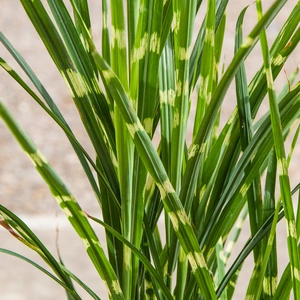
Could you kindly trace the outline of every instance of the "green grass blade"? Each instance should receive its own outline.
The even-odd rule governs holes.
[[[127,2],[127,14],[128,34],[128,48],[130,54],[132,50],[135,43],[137,26],[139,13],[140,3],[141,0],[130,0],[128,1]],[[129,63],[130,61],[130,56],[129,58]]]
[[[200,79],[197,103],[196,115],[195,118],[193,136],[197,133],[207,106],[211,99],[213,86],[213,82],[215,78],[215,17],[216,5],[215,1],[208,1],[206,19],[206,24],[204,40],[204,44],[202,54],[206,59],[202,61],[200,69]]]
[[[275,237],[276,227],[278,219],[278,214],[280,206],[280,201],[278,201],[276,207],[273,221],[272,222],[272,226],[269,235],[266,248],[265,249],[265,253],[263,257],[262,261],[260,265],[255,265],[255,267],[250,280],[247,292],[247,296],[246,297],[254,298],[256,300],[261,299],[261,293],[263,286],[263,284],[265,284],[265,288],[267,291],[270,287],[266,288],[266,284],[264,280],[265,276],[265,273],[269,259],[269,257],[273,247],[273,242]]]
[[[67,49],[76,67],[74,74],[80,75],[75,81],[80,87],[81,83],[87,92],[77,93],[78,98],[76,103],[80,112],[83,122],[86,127],[97,154],[97,163],[99,167],[108,178],[110,183],[118,195],[120,195],[120,188],[124,187],[119,185],[117,175],[115,170],[116,158],[115,134],[107,102],[99,87],[97,78],[94,69],[94,63],[90,59],[90,50],[86,45],[83,32],[86,28],[84,21],[81,17],[79,10],[75,2],[72,2],[74,12],[77,13],[77,23],[81,22],[81,27],[82,37],[79,36],[67,10],[62,1],[49,1],[50,8],[57,23]],[[105,212],[109,211],[111,213],[105,214],[105,221],[112,225],[117,230],[121,233],[121,224],[119,220],[116,216],[120,216],[118,207],[107,198],[102,204]],[[113,248],[109,247],[110,253],[110,257],[118,263],[113,264],[117,274],[122,274],[123,266],[121,262],[122,257],[122,246],[117,240],[113,239]],[[85,95],[88,99],[82,101]],[[72,76],[71,81],[75,79]],[[88,54],[85,49],[89,50]],[[91,103],[92,107],[90,107],[89,102]]]
[[[159,60],[162,52],[161,45],[161,34],[163,19],[163,5],[162,1],[148,1],[148,0],[141,4],[141,8],[143,7],[145,11],[141,11],[142,23],[140,36],[138,40],[140,39],[140,48],[135,49],[135,52],[140,53],[138,59],[140,75],[139,76],[139,88],[137,108],[137,114],[150,137],[153,135],[154,123],[154,117],[155,111],[158,105],[158,78]],[[135,85],[134,80],[131,85]]]
[[[203,23],[198,33],[196,41],[191,54],[190,73],[190,74],[194,74],[190,79],[190,83],[193,89],[196,83],[200,73],[202,52],[204,43],[205,25],[205,23]],[[216,4],[217,11],[216,12],[216,17],[215,29],[218,30],[220,25],[222,21],[222,19],[225,13],[228,2],[228,0],[219,0]],[[198,10],[200,7],[200,3],[201,5],[202,1],[198,1]]]
[[[134,150],[132,140],[120,113],[118,106],[114,102],[114,118],[116,133],[116,143],[118,166],[118,177],[120,186],[120,190],[122,211],[121,219],[122,227],[122,233],[125,238],[131,241],[132,239],[132,231],[131,224],[132,220],[133,194],[133,186],[132,188],[134,163],[133,160]],[[129,80],[127,57],[128,51],[126,47],[125,17],[124,14],[124,3],[120,0],[113,0],[111,3],[111,18],[112,22],[111,27],[112,38],[111,41],[111,62],[112,68],[119,78],[127,93],[128,92]],[[125,298],[130,299],[133,295],[133,288],[132,252],[128,247],[124,246],[123,249],[123,263],[122,286]]]
[[[276,164],[276,156],[274,150],[270,157],[270,159],[267,176],[265,191],[264,219],[265,220],[274,212],[275,206],[274,202],[275,196],[276,170],[274,169]],[[270,257],[264,280],[263,289],[265,299],[272,299],[275,295],[277,287],[278,278],[277,261],[276,240],[274,240],[274,244]],[[292,141],[290,152],[287,159],[287,164],[289,165],[299,134],[299,125]],[[299,232],[299,205],[297,214],[296,223],[297,232]]]
[[[266,79],[263,67],[256,75],[252,81],[249,86],[250,96],[250,101],[252,109],[252,118],[255,118],[256,115],[262,100],[263,100],[267,92],[267,86]],[[274,54],[271,61],[271,67],[274,79],[277,77],[284,64],[290,55],[295,49],[299,43],[300,37],[300,28],[298,28],[287,43],[284,48],[280,49],[280,51]],[[290,23],[287,23],[285,28],[289,27]]]
[[[196,183],[190,179],[196,177],[192,174],[196,174],[203,157],[203,154],[206,148],[206,142],[207,138],[211,133],[217,114],[226,92],[240,64],[250,51],[257,40],[262,29],[268,22],[278,11],[282,5],[282,1],[276,1],[248,36],[234,57],[233,60],[224,74],[213,95],[210,103],[208,107],[200,128],[190,148],[190,155],[188,159],[185,173],[183,179],[182,188],[180,194],[180,198],[189,200],[187,199],[193,196]]]
[[[84,22],[85,26],[91,31],[91,23],[89,11],[88,1],[86,0],[73,0],[77,7],[81,17]],[[80,33],[80,31],[84,31],[81,26],[81,20],[78,20],[78,16],[76,12],[74,12],[75,24],[76,22],[77,29]]]
[[[158,106],[158,75],[159,61],[161,50],[160,41],[160,37],[162,25],[163,5],[163,1],[141,1],[140,8],[140,14],[138,22],[138,29],[132,54],[133,58],[134,68],[130,74],[130,96],[133,101],[133,106],[136,110],[137,114],[149,136],[153,137],[155,108]],[[134,211],[132,217],[132,240],[137,247],[140,244],[142,235],[142,224],[144,209],[144,188],[147,177],[147,171],[142,162],[137,152],[135,152],[134,161],[134,168],[135,172],[133,183],[133,203]],[[137,261],[133,261],[133,275],[137,274],[138,266]],[[133,284],[137,281],[133,279]]]
[[[221,60],[222,52],[225,36],[226,25],[227,19],[226,11],[224,11],[222,15],[221,19],[216,31],[215,36],[215,55],[216,65],[219,66]],[[216,77],[218,77],[218,73],[217,75],[216,73]],[[217,78],[216,82],[218,82],[218,78]],[[218,17],[218,12],[217,15]]]
[[[100,169],[96,165],[92,159],[73,134],[63,120],[62,120],[47,107],[44,103],[32,90],[19,76],[7,63],[0,58],[0,66],[4,68],[9,74],[11,76],[17,81],[24,90],[28,92],[28,93],[45,111],[61,128],[66,134],[69,139],[72,143],[78,150],[79,154],[86,158],[86,159],[90,164],[96,172],[100,180],[100,182],[107,190],[111,197],[112,201],[119,207],[119,201],[117,198],[117,196],[112,189],[106,177]],[[97,196],[102,197],[98,193],[98,186],[95,190]],[[102,198],[98,198],[100,202]],[[87,172],[90,173],[90,171]]]
[[[163,48],[164,50],[165,44],[169,36],[172,24],[173,18],[173,0],[166,0],[163,5],[164,13],[163,18],[163,22],[161,34],[161,46],[160,48],[162,52]]]
[[[229,221],[227,217],[229,214],[237,217],[244,204],[244,197],[254,178],[260,170],[261,166],[266,159],[273,146],[272,141],[269,137],[272,133],[271,128],[271,122],[269,117],[264,120],[264,125],[259,128],[248,146],[241,157],[226,184],[221,196],[209,221],[206,225],[206,228],[215,227],[208,230],[201,236],[201,240],[204,245],[206,238],[207,249],[207,253],[215,244],[220,236],[226,236],[234,223],[235,218],[230,218]],[[287,131],[292,124],[299,115],[298,108],[300,104],[299,92],[300,84],[299,86],[293,90],[281,101],[280,105],[283,132]],[[251,170],[245,177],[242,173],[246,165],[248,165],[252,158]],[[253,159],[254,152],[256,154]],[[234,204],[230,201],[234,201]]]
[[[198,131],[200,125],[207,106],[211,99],[213,84],[215,77],[215,20],[216,4],[214,0],[212,1],[208,1],[205,28],[204,45],[202,55],[206,57],[205,61],[201,62],[200,77],[196,113],[194,121],[194,133]],[[187,123],[188,113],[186,110],[186,105],[189,106],[188,99],[190,96],[187,90],[187,95],[185,100],[181,95],[175,97],[175,108],[172,138],[172,144],[181,147],[181,140],[180,135],[184,136],[183,146],[185,146],[186,140],[185,142],[186,131],[185,124]],[[187,267],[188,269],[187,259],[181,249],[179,252],[179,257],[177,267],[177,279],[176,288],[177,296],[180,300],[184,295],[184,288],[187,281],[186,277],[188,273]],[[185,74],[189,68],[189,64],[191,49],[190,41],[188,41],[186,45],[178,45],[179,49],[185,50],[186,56],[185,61],[183,59],[182,69]],[[177,176],[181,176],[177,179],[180,184],[182,170],[179,166],[181,157],[178,153],[181,151],[178,150],[174,151],[174,145],[172,148],[171,157],[178,157],[177,164],[177,169],[173,168],[171,170],[171,181],[173,185],[177,182],[172,180],[173,172],[177,172]],[[191,202],[182,201],[187,212],[189,213],[191,206]],[[176,72],[177,76],[177,87],[180,79],[180,69],[177,68],[182,66],[178,63]],[[189,73],[182,81],[183,85],[188,85],[189,79]],[[201,172],[197,178],[200,192],[201,186]],[[193,14],[195,14],[195,5],[191,10],[189,18],[192,18]],[[176,49],[176,26],[174,39],[175,43],[175,51]],[[183,40],[178,29],[178,39]],[[190,23],[191,31],[193,28],[194,24]],[[189,35],[189,27],[188,29],[184,29]],[[176,118],[178,118],[178,124],[175,123]],[[176,250],[171,248],[171,253]],[[174,164],[173,160],[171,164],[172,168]],[[183,13],[178,10],[178,14]],[[190,86],[186,88],[190,91]],[[184,93],[184,88],[183,86],[182,93]],[[175,249],[176,245],[177,244],[173,244]],[[179,131],[177,132],[177,127]]]
[[[262,214],[263,212],[263,221],[265,221],[269,218],[272,213],[276,213],[275,210],[275,197],[276,175],[276,155],[273,149],[270,155],[267,172],[267,176],[265,186],[265,191],[263,209]],[[277,275],[278,277],[277,262],[276,241],[274,238],[273,246],[271,251],[269,260],[265,276],[263,280],[263,296],[267,299],[272,299],[277,286]],[[263,248],[267,247],[268,240],[266,237],[263,242]]]
[[[151,253],[151,257],[153,260],[153,262],[157,271],[161,274],[163,274],[163,270],[160,262],[159,255],[160,252],[158,247],[160,246],[161,247],[158,243],[156,235],[159,234],[157,229],[152,231],[150,227],[150,223],[146,215],[144,215],[144,221],[143,225],[145,229],[145,233],[147,240],[148,245],[149,243],[149,252]]]
[[[163,279],[156,269],[152,266],[150,262],[139,249],[138,249],[129,241],[122,235],[120,234],[108,225],[100,220],[90,215],[88,215],[89,218],[98,223],[102,226],[106,228],[108,230],[117,238],[129,248],[131,249],[134,254],[135,255],[142,261],[145,267],[156,280],[157,283],[161,289],[161,291],[167,299],[173,299],[173,298],[165,284],[164,285]]]
[[[220,239],[217,244],[216,247],[216,265],[217,263],[216,285],[220,285],[219,284],[224,277],[225,275],[225,271],[226,263],[224,253],[223,243],[221,239]],[[222,300],[226,300],[227,298],[227,290],[225,289],[219,299]]]
[[[103,57],[110,66],[111,63],[110,35],[108,25],[108,9],[107,0],[102,0],[102,55]]]
[[[95,49],[93,52],[94,58],[103,78],[115,99],[136,147],[145,166],[160,190],[161,194],[162,200],[174,227],[176,233],[193,269],[193,272],[201,289],[203,294],[214,299],[215,297],[212,282],[205,263],[203,261],[203,257],[188,218],[177,195],[170,182],[161,161],[158,156],[150,140],[148,135],[138,119],[131,104],[128,99],[125,91],[120,82],[113,72],[98,53]]]
[[[71,132],[71,130],[66,121],[50,96],[40,81],[26,62],[20,54],[11,44],[5,37],[0,31],[0,40],[12,55],[27,75],[42,96],[53,113],[59,120],[59,126],[63,127],[64,132],[65,129]],[[100,204],[100,192],[93,175],[87,162],[85,158],[86,155],[81,152],[80,148],[76,144],[79,142],[74,142],[69,138],[70,134],[66,133],[80,161]],[[45,109],[48,114],[53,115],[49,111],[33,92],[9,65],[4,61],[0,57],[0,64],[20,85]]]
[[[171,138],[171,162],[170,181],[176,192],[179,193],[181,184],[181,180],[183,169],[185,162],[185,157],[187,122],[189,113],[190,99],[190,91],[189,80],[191,76],[189,73],[190,57],[192,49],[192,35],[194,26],[197,4],[195,0],[191,1],[182,1],[176,0],[172,2],[173,6],[174,24],[173,38],[174,46],[174,56],[176,80],[175,85],[175,91],[173,123]],[[168,263],[169,273],[173,271],[175,261],[176,261],[178,253],[178,244],[175,238],[174,232],[171,232],[170,260]]]
[[[181,1],[177,0],[173,1],[174,27],[175,64],[176,76],[176,94],[174,104],[174,116],[172,136],[171,170],[171,177],[170,175],[171,182],[177,192],[179,191],[183,161],[183,156],[185,144],[185,137],[186,133],[190,92],[189,85],[189,64],[191,52],[192,33],[194,25],[194,17],[196,13],[196,1]]]
[[[116,299],[122,299],[124,298],[118,281],[114,272],[104,253],[97,236],[82,211],[77,201],[52,168],[43,156],[15,121],[1,101],[0,103],[0,115],[23,149],[25,153],[29,156],[37,170],[41,175],[49,187],[51,192],[64,213],[84,244],[87,252],[96,269],[103,280],[105,280],[112,295]]]
[[[276,300],[285,299],[290,299],[291,295],[292,285],[291,271],[291,267],[289,263],[284,270],[274,296],[272,299]]]
[[[159,78],[159,90],[160,112],[160,119],[161,141],[161,152],[160,156],[163,164],[169,177],[170,177],[171,173],[171,169],[172,133],[174,113],[175,87],[175,75],[174,54],[172,48],[172,39],[170,35],[166,42],[166,46],[164,47],[160,61]],[[170,249],[171,238],[171,234],[173,234],[172,227],[170,220],[165,212],[165,221],[166,249]],[[167,276],[167,283],[170,288],[171,282],[172,276]],[[173,268],[173,264],[168,264],[168,275]],[[165,72],[166,68],[170,70],[170,72]],[[171,258],[171,255],[168,257]]]
[[[103,95],[98,93],[99,92],[97,85],[92,88],[88,88],[85,86],[85,82],[81,76],[76,76],[79,74],[77,70],[74,66],[68,53],[59,35],[46,11],[40,1],[31,2],[27,0],[23,0],[22,4],[41,37],[47,49],[53,60],[62,74],[68,85],[72,96],[80,113],[83,122],[99,157],[110,157],[104,139],[104,135],[96,117],[92,112],[93,112],[89,97],[90,93],[88,91],[95,88],[98,90],[92,95],[102,98]],[[119,194],[119,189],[116,176],[115,171],[110,159],[103,159],[101,162],[107,178],[116,194]],[[111,122],[109,115],[108,110],[102,101],[99,102],[103,104],[104,113],[102,122],[106,122],[105,130],[110,132],[107,136],[110,141],[114,141]],[[80,45],[82,44],[80,39],[76,33],[72,35],[78,38],[76,42]],[[83,53],[82,58],[86,57],[83,46],[81,46],[81,52]],[[81,58],[77,60],[78,66],[82,66]],[[69,14],[63,16],[69,21]],[[66,12],[63,9],[60,13]]]
[[[288,18],[286,20],[276,38],[270,50],[270,52],[273,56],[275,55],[283,49],[284,49],[289,42],[290,38],[292,35],[294,31],[299,29],[298,27],[300,20],[299,11],[300,13],[300,2],[298,1],[294,7]],[[279,58],[278,56],[277,59]]]
[[[226,274],[223,280],[219,286],[217,290],[217,295],[220,295],[227,284],[230,280],[230,279],[240,267],[244,260],[251,252],[260,240],[261,241],[264,236],[270,231],[272,224],[274,216],[274,211],[267,220],[262,225],[259,230],[254,236],[249,239],[240,253]],[[278,216],[278,222],[284,218],[283,206],[281,204],[280,210]],[[293,194],[297,192],[300,188],[300,184],[298,184],[292,191],[291,193]],[[286,280],[286,276],[284,279],[282,276],[282,281]],[[276,296],[278,293],[278,288],[276,291]],[[290,268],[288,270],[290,273]]]
[[[92,105],[97,107],[101,112],[101,117],[97,120],[102,122],[103,127],[98,128],[106,134],[112,152],[115,152],[114,145],[114,135],[113,124],[110,116],[107,102],[99,86],[97,77],[95,73],[93,63],[90,59],[90,51],[87,53],[86,41],[84,41],[84,37],[81,38],[75,27],[71,18],[62,0],[58,1],[49,1],[49,5],[61,34],[68,53],[65,58],[65,61],[69,54],[75,66],[74,72],[71,76],[75,84],[77,84],[75,94],[79,98],[84,98],[84,95],[88,97]],[[87,111],[88,117],[90,118],[94,117],[91,111]],[[77,15],[78,22],[83,20],[80,15]],[[72,3],[76,14],[77,8],[72,0]],[[98,122],[94,123],[95,128],[99,127]],[[87,122],[86,118],[82,117],[83,121]],[[84,25],[81,25],[82,30],[85,29]]]
[[[239,116],[241,148],[243,152],[250,142],[253,135],[253,131],[251,111],[248,88],[245,65],[243,61],[240,66],[235,78],[236,86],[237,104]],[[247,194],[247,199],[249,214],[250,226],[252,235],[254,235],[261,223],[261,207],[262,209],[261,192],[260,194],[261,189],[258,176],[252,186],[248,189]],[[236,27],[236,35],[235,52],[239,49],[242,43],[242,27],[245,13],[248,7],[246,7],[241,13],[238,19]],[[255,263],[259,264],[260,256],[261,254],[258,246],[254,251],[254,257]],[[245,173],[248,173],[248,168],[245,168]]]
[[[295,48],[299,42],[300,27],[297,29],[300,19],[299,14],[300,6],[298,2],[282,27],[280,31],[271,48],[272,58],[271,62],[272,66],[273,78],[275,79],[282,68],[285,62],[290,54]],[[253,107],[252,112],[252,117],[255,117],[261,102],[267,92],[267,88],[266,79],[263,66],[260,70],[255,76],[249,86],[251,107]]]
[[[174,291],[174,295],[175,299],[179,299],[181,300],[185,298],[185,288],[187,284],[188,267],[189,267],[187,258],[182,248],[180,246],[179,250],[177,266],[176,281],[176,285]]]
[[[270,55],[265,31],[262,31],[260,38],[263,56],[268,89],[269,102],[271,115],[272,129],[275,151],[277,159],[281,195],[285,208],[285,216],[287,224],[288,239],[288,249],[292,272],[293,287],[293,291],[295,299],[300,299],[300,263],[297,248],[298,235],[295,220],[290,189],[290,182],[289,178],[284,146],[284,141],[281,132],[281,123],[272,74],[270,62]],[[262,5],[260,0],[257,0],[257,9],[259,18],[261,18],[262,12]]]
[[[234,246],[238,240],[239,237],[242,229],[242,225],[247,217],[248,211],[247,207],[245,206],[242,211],[233,229],[230,237],[224,251],[224,255],[226,264],[227,265],[228,260],[232,253],[234,248]],[[238,279],[240,270],[242,266],[242,263],[237,269],[233,275],[228,283],[227,292],[228,299],[231,299],[234,293],[236,287],[236,283]],[[227,274],[222,278],[224,279]]]
[[[278,57],[285,58],[282,60],[277,60],[281,62],[277,66],[273,65],[272,69],[273,69],[275,78],[278,75],[279,71],[282,67],[284,62],[299,42],[299,32],[297,31],[291,39],[291,41],[282,51]],[[253,117],[256,113],[256,106],[259,101],[255,104],[255,100],[258,99],[262,100],[267,90],[264,91],[264,87],[266,86],[265,77],[260,79],[261,86],[254,89],[249,87],[251,107],[253,107],[252,112]],[[228,174],[228,168],[224,163],[223,173],[220,169],[217,182],[222,182],[226,180],[222,174]],[[223,147],[226,149],[233,149],[233,145],[237,142],[232,139],[237,133],[232,133],[229,138],[231,141],[229,147]],[[228,122],[234,128],[237,124],[235,119],[237,115],[232,115]],[[222,190],[222,186],[219,184],[215,186],[221,188],[217,195],[219,195]],[[212,198],[218,199],[219,196]],[[219,155],[214,156],[219,158]],[[204,172],[205,175],[208,172]],[[207,178],[210,178],[209,174]],[[210,202],[213,203],[213,201]]]

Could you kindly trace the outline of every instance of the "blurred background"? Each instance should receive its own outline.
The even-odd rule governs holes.
[[[86,256],[80,241],[61,213],[60,209],[51,195],[46,185],[3,123],[0,123],[0,203],[19,215],[37,234],[54,254],[56,250],[57,228],[59,233],[58,238],[59,249],[66,265],[97,292],[101,298],[106,299],[105,288]],[[26,93],[9,76],[4,70],[0,68],[0,98],[23,127],[75,196],[84,210],[93,215],[100,215],[99,206],[87,181],[75,154],[63,132]],[[20,2],[16,0],[1,0],[0,19],[0,29],[25,59],[40,79],[62,112],[80,142],[93,155],[93,150],[83,128],[79,116],[64,82],[30,22]],[[34,299],[49,300],[57,297],[64,300],[65,294],[61,287],[32,267],[14,258],[0,254],[0,278],[1,298],[6,300],[15,299],[21,300]],[[224,43],[223,63],[228,66],[233,55],[235,24],[239,13],[246,5],[250,5],[245,17],[244,28],[244,37],[252,29],[257,19],[254,1],[242,0],[244,1],[229,1],[227,13],[227,25]],[[37,255],[28,250],[0,227],[0,247],[10,249],[22,253],[36,261],[41,261]],[[270,45],[297,1],[289,0],[267,31]],[[101,1],[89,0],[94,36],[100,50],[101,44]],[[261,63],[259,42],[254,50],[245,61],[249,83]],[[222,108],[222,125],[227,120],[236,105],[234,82]],[[243,299],[247,287],[242,281],[246,282],[252,271],[251,256],[247,262],[249,266],[243,268],[235,299]],[[285,247],[281,246],[285,244],[285,229],[283,221],[279,228],[278,244],[280,259],[280,272],[286,266],[287,254]],[[300,147],[298,145],[291,163],[290,170],[292,187],[299,183]],[[296,52],[284,67],[288,75],[300,64],[300,51]],[[4,47],[0,44],[0,56],[19,72],[20,69]],[[283,71],[275,82],[277,93],[287,82],[286,75]],[[250,235],[246,224],[240,244],[244,243]],[[196,28],[200,27],[205,11],[200,11],[197,20]],[[268,101],[266,98],[259,115],[261,116],[268,107]],[[263,0],[264,10],[274,1]],[[82,299],[90,299],[83,292]],[[102,228],[96,228],[101,236]]]

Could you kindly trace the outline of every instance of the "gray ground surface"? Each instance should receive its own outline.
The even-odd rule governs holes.
[[[0,123],[0,203],[16,213],[24,215],[26,220],[32,223],[37,232],[44,242],[55,251],[55,214],[60,215],[59,210],[48,189],[31,164],[2,122]],[[52,121],[3,70],[0,70],[0,97],[32,138],[44,155],[67,184],[85,210],[93,214],[99,214],[98,205],[78,162],[66,138],[59,128]],[[92,149],[83,129],[71,98],[65,85],[36,34],[34,29],[28,20],[19,1],[15,0],[1,0],[0,21],[0,29],[24,57],[39,77],[65,116],[71,127],[81,142],[93,153]],[[25,299],[63,299],[64,295],[60,288],[31,267],[0,254],[0,286],[1,292],[0,299]],[[99,281],[88,261],[84,260],[81,245],[69,226],[64,225],[60,227],[60,249],[69,267],[83,278],[89,278],[91,284],[101,296],[105,292],[100,292]],[[226,55],[225,62],[227,66],[232,56],[235,21],[238,14],[245,5],[252,3],[252,1],[229,1],[227,33],[225,43]],[[285,19],[297,1],[289,0],[285,8],[270,27],[268,33],[271,40],[275,37]],[[23,247],[15,241],[0,227],[0,247],[18,250],[23,253],[30,253]],[[299,182],[300,150],[298,146],[290,168],[292,176],[292,186]],[[95,35],[99,38],[99,17],[101,12],[100,1],[90,0],[93,21],[96,25],[94,31]],[[226,121],[236,103],[233,88],[226,100],[222,118]],[[246,60],[249,80],[257,70],[252,68],[257,65],[259,48]],[[245,33],[249,32],[256,20],[254,5],[252,5],[247,13],[245,23]],[[293,70],[300,61],[299,51],[286,65],[287,74]],[[6,59],[13,67],[17,66],[1,44],[0,49],[0,56]],[[279,91],[286,82],[284,72],[276,82]],[[240,281],[242,289],[235,299],[242,299],[245,288],[241,281],[247,282],[247,275]],[[282,227],[279,246],[284,243],[285,228]],[[282,249],[282,267],[286,258],[286,251]],[[251,271],[251,265],[246,265],[245,272]],[[264,4],[268,5],[273,1],[265,0]],[[243,239],[247,238],[249,234],[245,233]]]

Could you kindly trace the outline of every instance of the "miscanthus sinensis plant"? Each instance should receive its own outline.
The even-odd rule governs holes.
[[[65,133],[75,151],[89,181],[103,218],[96,218],[97,212],[85,212],[70,191],[1,101],[0,116],[30,158],[81,240],[101,280],[105,282],[110,299],[233,299],[235,284],[244,260],[250,254],[253,258],[255,267],[247,289],[247,299],[288,299],[291,293],[295,299],[300,299],[300,267],[298,238],[300,233],[300,207],[292,204],[292,194],[297,195],[298,187],[291,187],[288,172],[291,155],[298,139],[300,107],[300,83],[295,80],[297,71],[290,75],[286,85],[279,94],[275,92],[274,81],[299,42],[300,5],[298,1],[271,45],[265,31],[287,1],[277,0],[267,9],[263,9],[261,0],[256,1],[257,20],[248,36],[243,36],[243,23],[246,7],[236,21],[235,54],[226,67],[221,63],[223,43],[226,39],[226,7],[229,0],[208,0],[207,5],[200,0],[120,0],[102,1],[102,42],[99,48],[95,43],[87,0],[48,0],[47,9],[41,0],[19,0],[68,87],[95,152],[95,156],[90,156],[74,134],[52,98],[24,59],[1,32],[0,40],[23,70],[32,84],[29,86],[9,64],[1,58],[0,65],[45,111]],[[78,283],[92,298],[97,299],[104,295],[97,295],[51,253],[23,221],[11,211],[0,204],[1,225],[22,243],[38,253],[54,272],[49,274],[43,267],[7,249],[0,248],[1,252],[19,257],[39,268],[64,288],[68,299],[81,299],[76,288]],[[289,262],[279,279],[277,270],[276,225],[283,218],[286,222]],[[228,267],[228,259],[239,236],[240,222],[249,216],[251,236],[234,262]],[[236,108],[225,124],[220,126],[220,113],[225,95],[234,80],[236,87]],[[256,73],[252,79],[247,79],[244,61],[257,43],[260,47],[263,64],[257,63]],[[196,107],[191,142],[187,143],[187,126],[192,101]],[[95,231],[96,226],[104,226],[107,246],[105,250]],[[206,11],[201,27],[195,32],[194,24],[198,10]],[[260,119],[256,116],[264,98],[269,104],[269,109]],[[295,123],[291,146],[285,148],[285,141]],[[160,140],[157,147],[152,142],[155,131]],[[164,216],[164,226],[157,227],[160,216]]]

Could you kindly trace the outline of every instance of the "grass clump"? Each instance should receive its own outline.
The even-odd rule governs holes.
[[[247,37],[243,37],[243,23],[247,7],[241,13],[236,23],[235,53],[227,68],[221,62],[225,33],[227,0],[208,0],[206,6],[202,1],[156,0],[102,1],[102,48],[98,50],[93,36],[88,1],[69,0],[72,9],[68,9],[64,0],[48,0],[48,8],[39,0],[20,0],[22,5],[68,87],[95,152],[95,157],[91,157],[79,141],[55,103],[27,63],[1,32],[0,40],[23,70],[32,84],[32,88],[0,57],[0,64],[46,112],[65,133],[80,161],[103,216],[101,220],[83,210],[74,196],[4,105],[0,101],[0,115],[49,187],[52,194],[85,246],[86,251],[101,279],[105,281],[110,299],[233,299],[237,278],[243,262],[249,254],[253,254],[255,267],[247,289],[247,299],[287,299],[292,291],[295,299],[300,299],[300,268],[298,240],[300,230],[299,208],[293,206],[292,197],[298,190],[298,186],[291,188],[288,170],[290,159],[298,138],[300,107],[300,83],[295,81],[297,71],[291,75],[288,86],[279,95],[275,91],[274,81],[299,42],[299,1],[296,5],[270,47],[265,31],[287,1],[277,0],[264,12],[260,0],[256,0],[257,22]],[[0,251],[26,260],[50,276],[66,290],[68,299],[81,299],[73,282],[80,284],[93,299],[100,298],[58,259],[54,257],[26,224],[10,210],[0,204],[1,225],[23,243],[38,253],[53,271],[53,275],[32,261],[6,249]],[[284,273],[278,278],[275,236],[277,221],[286,219],[289,263]],[[228,260],[240,231],[239,223],[249,216],[251,236],[234,262],[228,267]],[[237,107],[224,125],[220,125],[220,112],[229,87],[235,79]],[[248,82],[245,61],[257,43],[260,43],[263,65],[257,65],[254,77]],[[187,144],[187,126],[192,101],[196,104],[191,143]],[[94,229],[97,224],[105,228],[107,255]],[[289,155],[285,151],[285,142],[295,122],[297,127]],[[202,25],[195,33],[195,20],[199,10],[207,10]],[[256,115],[265,97],[269,102],[269,110],[260,118]],[[159,146],[155,147],[152,140],[159,128]],[[158,227],[158,219],[164,215],[164,227]],[[276,199],[275,193],[278,178],[280,197]]]

